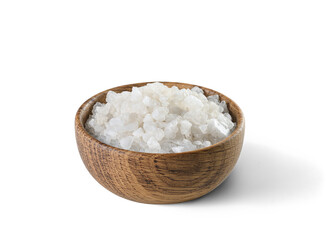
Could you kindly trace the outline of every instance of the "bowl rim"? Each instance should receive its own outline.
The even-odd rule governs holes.
[[[241,109],[236,102],[235,102],[230,98],[223,94],[217,91],[199,85],[187,83],[180,82],[158,81],[153,81],[149,82],[141,82],[122,85],[113,87],[109,89],[100,92],[91,97],[84,102],[78,109],[75,116],[75,126],[76,134],[78,129],[80,129],[82,134],[91,141],[95,141],[96,142],[104,147],[109,148],[113,150],[131,153],[143,155],[168,155],[166,156],[189,154],[193,154],[209,150],[223,144],[228,141],[235,137],[244,129],[245,123],[244,115]],[[85,109],[88,104],[94,101],[93,106],[96,102],[95,98],[96,99],[101,95],[113,90],[113,89],[121,87],[134,87],[137,85],[144,86],[151,83],[156,83],[156,82],[160,83],[171,84],[180,84],[185,85],[192,88],[196,86],[205,90],[209,91],[214,92],[221,97],[225,97],[227,101],[228,100],[232,102],[230,103],[235,106],[238,110],[238,117],[234,131],[228,136],[222,140],[214,144],[207,147],[201,148],[194,150],[177,153],[159,153],[141,152],[124,149],[115,147],[107,144],[100,141],[94,137],[87,131],[83,125],[82,121],[80,119],[81,114]]]

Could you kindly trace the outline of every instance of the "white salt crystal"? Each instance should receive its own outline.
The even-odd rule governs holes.
[[[198,93],[204,94],[204,91],[200,88],[196,86],[192,88],[191,91]]]
[[[212,95],[207,97],[208,100],[217,104],[219,104],[220,103],[219,98],[219,96],[217,95]]]
[[[155,138],[155,137],[152,136],[152,138],[151,136],[147,142],[147,145],[152,152],[159,152],[161,149],[161,147],[159,143]]]
[[[164,131],[160,128],[156,128],[155,133],[154,131],[154,136],[157,141],[161,141],[164,137]]]
[[[191,141],[187,139],[183,139],[181,144],[184,148],[184,151],[191,151],[196,149],[196,147]]]
[[[229,129],[228,129],[217,120],[215,119],[212,119],[208,120],[208,129],[212,136],[219,138],[224,138],[229,135],[230,131]]]
[[[200,125],[199,128],[202,133],[205,134],[207,133],[208,125],[206,124],[202,124],[204,125]]]
[[[203,90],[197,87],[190,89],[179,89],[175,86],[170,88],[160,83],[152,83],[142,87],[134,87],[131,92],[126,91],[121,93],[116,93],[112,91],[107,92],[106,103],[96,103],[92,109],[92,113],[86,123],[86,128],[90,134],[99,140],[115,147],[136,151],[160,153],[176,153],[195,150],[201,148],[207,147],[220,141],[229,135],[235,127],[225,101],[220,101],[219,96],[217,95],[205,97]]]
[[[143,104],[149,107],[153,107],[155,103],[149,96],[145,96],[143,99]]]
[[[224,101],[225,100],[221,101],[220,105],[224,110],[225,113],[228,113],[228,110],[226,102]]]
[[[143,136],[144,132],[142,128],[139,128],[133,132],[132,135],[137,138],[138,138]]]
[[[128,137],[124,137],[120,139],[120,144],[123,149],[130,149],[131,146],[133,141],[133,137],[131,136],[126,136]]]
[[[182,120],[180,123],[180,128],[181,134],[185,136],[185,137],[189,137],[191,135],[191,131],[192,123],[187,120]]]
[[[232,120],[232,119],[231,115],[227,112],[225,112],[224,115],[226,117],[230,120]]]
[[[191,110],[196,110],[194,109],[200,110],[204,105],[201,101],[201,100],[196,97],[192,95],[187,96],[184,100],[184,103],[187,108]]]
[[[184,146],[175,146],[177,147],[173,147],[171,148],[174,153],[179,153],[184,151]]]
[[[178,125],[178,121],[176,119],[172,121],[167,124],[164,129],[164,133],[166,138],[170,139],[174,139],[176,136],[178,130],[177,123]]]
[[[209,141],[204,141],[202,145],[202,147],[206,147],[211,146],[211,142]]]
[[[133,86],[132,91],[130,98],[131,101],[141,101],[142,97],[142,94],[139,88],[135,87],[134,88]]]
[[[152,116],[156,121],[160,121],[161,122],[165,120],[166,116],[169,112],[168,108],[164,107],[157,107],[159,108],[154,108],[156,109],[152,112]]]

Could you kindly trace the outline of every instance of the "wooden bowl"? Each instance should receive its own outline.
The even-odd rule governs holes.
[[[225,100],[228,105],[229,111],[237,125],[232,134],[225,139],[211,146],[189,152],[160,154],[137,152],[121,149],[104,144],[93,137],[85,130],[84,125],[90,114],[93,106],[97,102],[105,102],[105,98],[108,91],[111,90],[116,92],[131,91],[132,87],[138,87],[146,85],[148,83],[138,83],[116,87],[102,92],[89,99],[79,108],[75,117],[75,129],[77,145],[82,159],[86,167],[92,176],[103,186],[110,191],[124,198],[135,201],[145,203],[154,203],[159,204],[183,202],[198,198],[206,194],[214,189],[222,183],[230,173],[236,163],[241,151],[244,135],[244,118],[241,110],[236,103],[224,95],[213,90],[201,87],[207,96],[218,94],[221,100]],[[171,82],[163,82],[167,87],[176,86],[179,88],[191,88],[195,86],[190,84]]]

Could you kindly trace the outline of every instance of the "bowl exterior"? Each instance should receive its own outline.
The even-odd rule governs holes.
[[[86,101],[80,108],[76,114],[75,125],[76,140],[80,155],[86,167],[90,173],[102,186],[121,197],[131,200],[144,203],[154,203],[158,204],[182,202],[198,198],[206,194],[214,189],[222,183],[231,172],[235,165],[239,157],[243,143],[244,135],[244,119],[240,110],[237,120],[237,127],[233,134],[224,140],[216,144],[204,149],[188,152],[172,154],[157,154],[136,152],[124,150],[112,147],[100,142],[88,134],[84,128],[84,124],[92,106],[100,97],[102,93]]]

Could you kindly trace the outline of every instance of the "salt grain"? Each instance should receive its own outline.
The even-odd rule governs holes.
[[[229,112],[225,101],[220,101],[218,95],[215,95],[206,97],[202,89],[195,87],[191,89],[179,89],[176,87],[169,88],[161,83],[152,83],[138,88],[136,87],[132,88],[132,93],[127,91],[120,93],[108,91],[105,104],[97,102],[94,106],[91,115],[86,123],[86,128],[89,133],[100,141],[112,146],[133,151],[160,153],[176,153],[194,150],[207,147],[220,141],[230,135],[234,129],[235,125]]]

